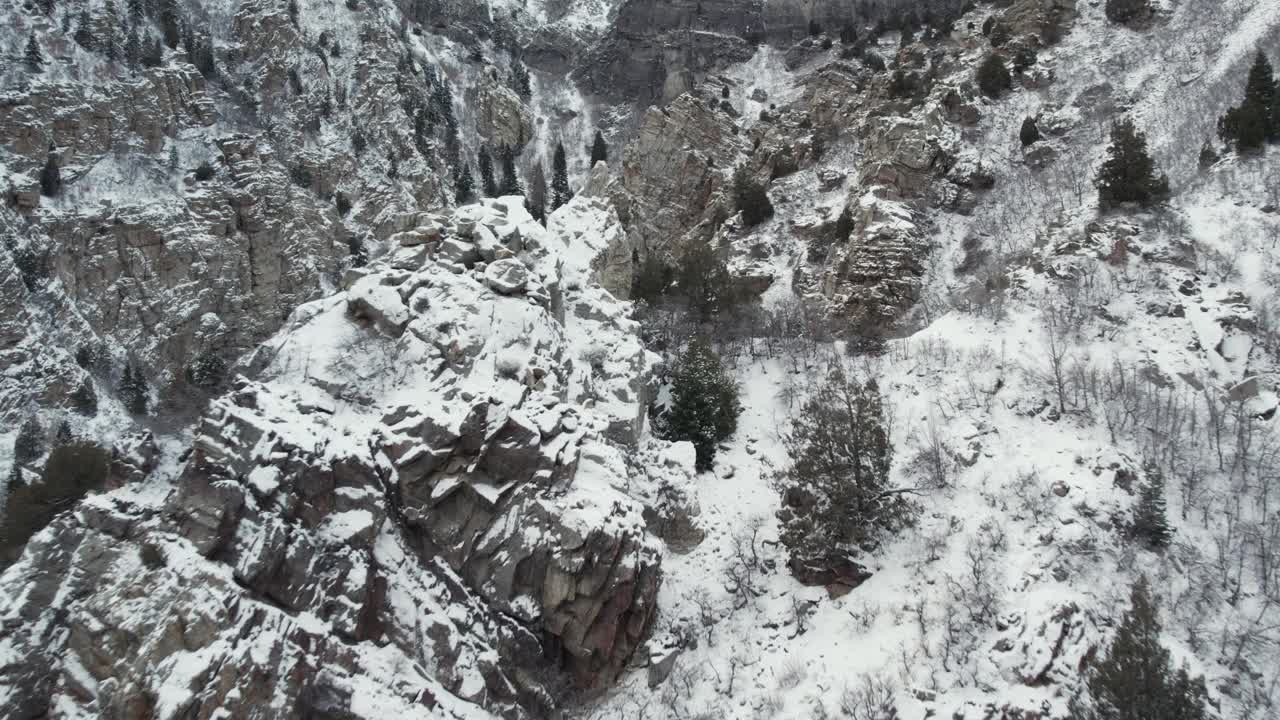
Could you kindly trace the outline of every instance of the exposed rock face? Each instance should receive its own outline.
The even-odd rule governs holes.
[[[33,401],[46,408],[65,404],[65,388],[79,386],[85,375],[69,361],[77,344],[100,346],[107,356],[106,377],[117,374],[128,356],[164,401],[195,359],[211,355],[229,363],[277,330],[293,308],[328,291],[353,251],[377,254],[376,241],[402,229],[403,217],[419,205],[441,200],[445,162],[430,143],[415,141],[414,113],[433,88],[420,65],[400,63],[407,40],[379,15],[367,17],[354,33],[343,16],[320,22],[321,38],[310,37],[279,3],[245,2],[207,26],[196,22],[197,40],[212,42],[215,72],[188,52],[167,53],[158,67],[129,68],[71,42],[53,23],[31,25],[50,64],[0,95],[0,159],[9,178],[0,229],[7,244],[44,259],[41,275],[13,307],[41,301],[67,330],[56,333],[41,323],[20,325],[22,312],[0,320],[13,346],[61,346],[66,352],[14,357],[14,365],[44,364],[37,380],[15,385],[13,401],[0,406],[4,418]],[[58,198],[42,197],[36,180],[49,157],[60,169],[62,188]],[[387,177],[388,155],[398,158],[396,178]],[[297,4],[303,16],[312,10],[306,1]],[[342,9],[360,19],[363,9]]]
[[[486,140],[495,148],[505,147],[520,148],[532,137],[531,118],[528,110],[515,92],[500,83],[491,67],[484,75],[485,80],[472,89],[467,99],[475,118],[477,135]]]
[[[677,257],[687,241],[710,238],[717,224],[732,215],[731,200],[725,195],[729,177],[748,145],[738,133],[732,118],[720,111],[714,102],[700,100],[686,93],[662,109],[650,109],[644,116],[637,137],[628,147],[623,161],[621,182],[612,197],[641,257],[651,251]]]
[[[582,198],[549,234],[527,214],[516,197],[417,218],[413,234],[442,237],[475,249],[465,263],[452,258],[436,239],[404,246],[417,260],[397,255],[359,273],[345,293],[301,306],[284,329],[246,364],[260,379],[242,379],[202,417],[191,453],[175,478],[161,477],[93,498],[32,541],[23,559],[0,576],[5,649],[31,659],[0,671],[0,700],[36,716],[57,701],[109,716],[148,718],[153,713],[370,717],[370,706],[412,717],[462,716],[470,702],[507,717],[540,716],[552,708],[542,681],[549,656],[585,688],[612,682],[648,633],[661,576],[659,543],[646,529],[645,510],[620,488],[686,487],[694,470],[686,452],[631,469],[625,457],[663,452],[640,436],[655,357],[639,346],[624,307],[590,281],[596,245],[565,230],[583,216],[613,216],[604,200]],[[121,454],[121,476],[135,480],[153,471],[147,437]],[[481,267],[482,255],[511,254]],[[490,286],[521,273],[525,282]]]
[[[652,0],[624,0],[608,34],[595,45],[578,66],[577,77],[590,92],[601,96],[634,102],[641,107],[656,102],[666,102],[693,88],[705,75],[729,64],[749,60],[755,50],[754,44],[743,38],[754,36],[762,29],[760,14],[763,4],[757,0],[743,4],[721,0],[698,2],[687,0],[671,3],[659,3]]]

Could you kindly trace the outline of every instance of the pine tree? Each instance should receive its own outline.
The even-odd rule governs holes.
[[[562,143],[558,141],[553,156],[553,174],[551,184],[552,195],[551,206],[553,212],[569,202],[573,196],[569,183],[565,150]]]
[[[55,0],[39,0],[39,6],[44,15],[51,18],[56,7]]]
[[[782,540],[797,558],[845,548],[849,549],[875,541],[881,531],[899,527],[910,508],[901,494],[893,492],[888,484],[893,448],[878,386],[873,379],[862,383],[835,367],[809,397],[782,440],[793,462],[777,475],[786,508],[779,518],[783,520]]]
[[[1171,666],[1170,653],[1160,642],[1161,627],[1156,604],[1145,576],[1139,578],[1132,589],[1130,608],[1125,614],[1106,657],[1091,669],[1086,683],[1093,701],[1092,709],[1083,707],[1077,699],[1072,717],[1086,720],[1204,720],[1207,694],[1202,677],[1193,679],[1185,666],[1175,672]]]
[[[91,51],[95,49],[95,39],[92,28],[91,19],[87,10],[82,10],[79,15],[77,23],[77,28],[72,39],[84,49]]]
[[[64,419],[58,425],[55,435],[55,445],[66,445],[74,440],[74,436],[72,430],[68,421]]]
[[[764,185],[754,179],[747,167],[743,165],[736,170],[733,177],[733,194],[736,208],[742,213],[744,223],[748,228],[757,225],[770,217],[774,214],[774,209],[769,199]]]
[[[1003,57],[996,53],[990,53],[979,66],[976,72],[976,81],[983,94],[996,99],[1012,87],[1012,79]]]
[[[498,190],[494,175],[494,171],[491,154],[486,146],[481,146],[479,153],[478,165],[481,178],[482,190],[485,197],[496,197],[498,194]]]
[[[144,4],[143,0],[127,0],[127,8],[129,17],[131,21],[131,26],[137,25],[144,15]]]
[[[55,154],[52,149],[48,154],[46,163],[41,172],[40,180],[41,190],[41,194],[50,197],[56,197],[60,192],[62,184],[60,173],[60,169],[57,162]]]
[[[515,165],[515,152],[510,146],[504,146],[502,150],[502,183],[500,189],[500,195],[523,195],[524,191],[519,180]]]
[[[1105,211],[1121,203],[1134,202],[1142,206],[1148,206],[1168,196],[1168,181],[1163,175],[1156,177],[1155,164],[1148,153],[1145,135],[1137,130],[1131,119],[1125,118],[1113,123],[1111,130],[1111,143],[1108,149],[1108,157],[1102,166],[1095,184],[1098,188],[1100,206]]]
[[[724,370],[720,358],[705,340],[694,339],[679,358],[674,374],[671,392],[671,404],[665,418],[664,436],[671,441],[691,441],[695,447],[697,471],[707,471],[713,467],[717,443],[729,437],[735,432],[741,408],[738,398],[738,389],[731,376]]]
[[[398,179],[398,157],[393,149],[389,149],[387,155],[387,177],[393,180]]]
[[[158,37],[151,37],[141,54],[140,58],[141,64],[145,67],[160,67],[163,63],[163,51],[161,43]]]
[[[45,61],[42,53],[33,33],[30,33],[28,39],[25,51],[25,60],[27,67],[31,72],[36,73],[41,72]]]
[[[1138,500],[1134,509],[1131,530],[1132,535],[1143,540],[1154,548],[1164,548],[1171,542],[1172,531],[1168,523],[1164,493],[1165,485],[1162,473],[1155,467],[1149,465],[1145,470],[1147,478],[1140,486]]]
[[[133,362],[128,362],[125,367],[118,390],[127,411],[136,416],[146,415],[149,407],[149,392],[145,377],[140,369],[134,367]]]
[[[137,68],[141,60],[141,48],[136,24],[132,24],[129,28],[126,38],[124,54],[126,65],[131,68]]]
[[[461,171],[455,170],[454,187],[454,199],[456,204],[461,205],[474,201],[474,181],[469,164],[462,164]]]
[[[1035,118],[1029,116],[1024,119],[1021,127],[1019,137],[1023,147],[1029,146],[1040,140],[1041,136]]]
[[[608,158],[608,149],[601,132],[598,129],[595,134],[591,150],[591,164],[593,168],[596,163],[603,161],[607,162]]]
[[[1243,102],[1239,106],[1231,108],[1218,122],[1219,136],[1226,142],[1235,142],[1238,151],[1259,150],[1265,142],[1280,139],[1280,89],[1277,85],[1272,67],[1264,53],[1259,51],[1249,72]]]
[[[541,161],[536,161],[531,172],[529,193],[526,199],[526,207],[534,219],[546,226],[546,208],[547,186],[545,175]]]
[[[77,389],[71,394],[70,399],[74,410],[83,415],[91,417],[96,415],[98,410],[98,399],[91,380],[86,377]]]
[[[297,0],[288,0],[288,4],[287,7],[291,22],[295,28],[299,27],[299,21],[300,11]]]
[[[181,38],[177,0],[160,0],[159,11],[159,22],[165,44],[171,49],[177,49]]]
[[[521,99],[528,103],[532,95],[530,76],[527,69],[521,61],[513,59],[511,65],[511,87]]]
[[[20,428],[14,444],[13,455],[16,464],[28,464],[40,457],[45,452],[45,441],[44,430],[35,416],[29,416]]]
[[[736,287],[725,263],[713,247],[706,243],[695,242],[681,255],[675,277],[676,289],[685,300],[688,310],[700,322],[709,322],[729,311],[738,301]]]

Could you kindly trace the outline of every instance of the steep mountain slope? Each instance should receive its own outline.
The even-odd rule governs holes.
[[[1178,0],[1138,28],[1108,22],[1102,3],[1026,0],[960,7],[958,3],[327,2],[66,3],[4,8],[0,165],[8,189],[0,214],[0,363],[0,483],[8,499],[0,593],[0,704],[11,717],[1067,718],[1112,638],[1139,575],[1151,579],[1174,660],[1206,679],[1213,717],[1273,716],[1280,673],[1277,459],[1277,166],[1272,152],[1200,161],[1258,49],[1280,60],[1280,1]],[[877,383],[891,422],[893,487],[912,498],[912,522],[832,566],[793,568],[781,537],[779,472],[791,463],[784,437],[833,367]],[[735,373],[745,411],[709,473],[695,474],[693,447],[655,437],[647,415],[667,397],[670,363],[693,332],[708,336]],[[1165,204],[1100,212],[1093,183],[1114,118],[1134,118],[1173,190]],[[454,181],[487,149],[500,175],[503,146],[526,188],[536,162],[549,171],[561,142],[577,197],[537,224],[519,196],[459,200]],[[738,304],[692,321],[679,285],[627,302],[653,269],[676,276],[706,255],[726,264]],[[1162,482],[1174,538],[1168,548],[1146,546],[1130,527],[1143,488]],[[1014,65],[1009,90],[988,97],[974,76],[993,51]],[[774,214],[748,227],[738,184],[766,187]],[[25,513],[55,517],[23,547],[7,535]],[[62,493],[66,463],[95,469],[89,486]],[[598,128],[610,142],[610,162],[589,167],[587,148]],[[20,428],[34,418],[42,442],[33,454]],[[1042,136],[1027,146],[1018,137],[1028,117]]]

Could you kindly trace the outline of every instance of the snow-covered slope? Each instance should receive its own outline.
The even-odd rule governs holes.
[[[16,717],[183,717],[1066,718],[1088,668],[1106,649],[1138,575],[1149,577],[1160,603],[1164,645],[1206,681],[1217,717],[1271,718],[1280,699],[1278,429],[1280,174],[1274,152],[1199,164],[1257,49],[1280,61],[1280,0],[1167,0],[1145,28],[1108,23],[1102,3],[1020,0],[971,6],[946,34],[861,33],[861,46],[836,42],[835,4],[598,2],[205,2],[179,4],[197,34],[149,68],[129,69],[75,43],[81,6],[4,10],[0,166],[6,185],[0,328],[0,467],[8,469],[20,421],[37,416],[51,450],[57,424],[114,452],[105,485],[41,530],[0,578],[0,706]],[[856,559],[871,573],[858,587],[801,585],[779,540],[777,472],[790,462],[781,438],[832,367],[878,382],[891,421],[892,481],[918,504],[913,522]],[[648,260],[677,264],[696,243],[710,243],[759,306],[706,327],[738,379],[744,411],[711,472],[694,475],[691,446],[654,438],[645,418],[668,367],[644,342],[665,331],[671,353],[695,327],[681,320],[656,330],[624,299]],[[517,196],[454,207],[454,173],[486,147],[518,146],[517,170],[550,163],[560,141],[578,197],[538,225]],[[1174,191],[1166,205],[1100,214],[1092,182],[1118,116],[1136,120]],[[998,100],[981,95],[972,78],[992,44],[981,28],[995,17],[1037,56]],[[1174,542],[1154,551],[1126,533],[1141,484],[1163,478]],[[746,229],[730,181],[736,168],[768,187],[775,215]],[[127,366],[146,376],[156,422],[129,410],[120,377]],[[610,163],[588,168],[586,147],[599,127],[610,141]],[[51,157],[64,176],[60,194],[40,196],[40,172]],[[0,482],[38,482],[46,452]],[[206,387],[193,371],[215,357],[230,370]],[[21,61],[31,35],[48,62],[34,74]],[[512,88],[517,62],[531,69],[531,98]],[[1033,116],[1044,138],[1024,148],[1018,130]],[[86,3],[96,23],[128,8]],[[77,409],[84,386],[97,393],[95,414]],[[810,39],[795,29],[818,17],[828,26]],[[160,18],[123,21],[159,37]],[[219,71],[197,67],[207,41]]]

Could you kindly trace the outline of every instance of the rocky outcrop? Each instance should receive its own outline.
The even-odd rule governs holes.
[[[640,256],[654,251],[668,257],[678,257],[686,243],[709,238],[717,225],[732,215],[731,201],[727,196],[728,178],[749,147],[731,117],[720,111],[715,101],[702,100],[686,93],[662,109],[652,108],[644,116],[636,139],[627,147],[622,165],[621,182],[615,189],[612,198]]]
[[[0,700],[36,715],[55,703],[72,703],[84,712],[138,718],[178,712],[253,717],[265,707],[300,716],[381,717],[360,708],[390,708],[409,717],[448,717],[474,704],[506,717],[537,717],[551,711],[546,657],[586,688],[611,683],[645,639],[653,619],[661,576],[659,541],[649,533],[643,500],[666,496],[663,514],[683,513],[683,543],[693,531],[686,489],[693,473],[692,458],[641,436],[655,356],[640,347],[625,307],[592,281],[592,250],[606,244],[572,231],[583,217],[614,217],[602,198],[579,198],[549,233],[529,216],[519,198],[503,198],[449,212],[418,214],[397,253],[353,275],[346,293],[300,306],[281,332],[243,365],[257,380],[241,379],[201,417],[191,449],[174,476],[158,470],[150,436],[122,445],[112,468],[124,488],[91,498],[31,543],[22,559],[0,576],[0,619],[11,629],[0,648],[29,660],[0,670]],[[461,259],[445,252],[449,242],[468,250]],[[664,459],[630,465],[628,457]]]
[[[478,84],[468,91],[467,106],[474,115],[477,135],[495,148],[508,147],[519,149],[533,136],[531,115],[518,95],[499,81],[495,68],[487,68]]]
[[[758,39],[762,24],[760,17],[762,3],[755,1],[743,4],[718,0],[682,0],[672,3],[658,3],[653,0],[624,0],[610,29],[582,59],[575,72],[575,78],[592,94],[620,101],[632,102],[641,107],[654,103],[665,103],[694,88],[709,74],[734,63],[747,61],[755,53],[755,43],[746,38]]]

